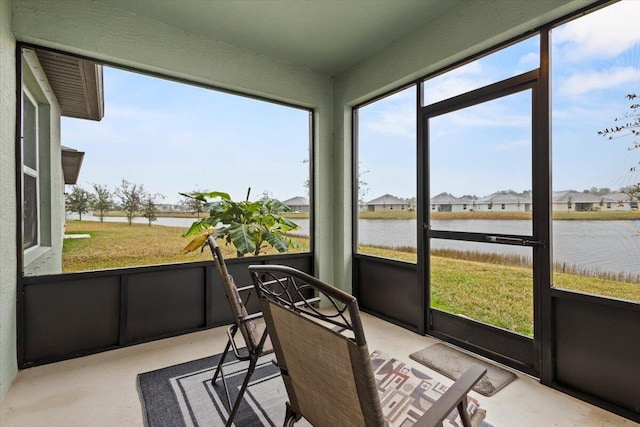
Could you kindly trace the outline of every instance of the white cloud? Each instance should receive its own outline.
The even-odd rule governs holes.
[[[627,83],[631,83],[640,81],[640,69],[632,67],[618,67],[607,70],[575,74],[560,83],[559,91],[563,94],[570,95],[578,95],[586,93],[593,90],[597,90],[614,88]]]
[[[607,7],[566,24],[553,31],[552,38],[555,49],[560,49],[559,55],[565,60],[576,62],[594,58],[612,58],[627,50],[634,45],[640,43],[640,27],[639,23],[640,11],[640,1],[629,0],[620,2]]]
[[[539,67],[540,61],[539,52],[530,52],[520,58],[518,62],[518,66],[526,70],[530,70],[530,69]]]
[[[416,126],[415,108],[413,103],[406,103],[408,104],[393,105],[388,108],[382,109],[377,112],[375,120],[371,118],[362,122],[363,127],[371,131],[384,134],[388,134],[398,136],[405,138],[415,138]]]
[[[424,83],[424,101],[426,105],[452,97],[479,88],[496,80],[484,69],[480,59],[472,62],[429,80]]]

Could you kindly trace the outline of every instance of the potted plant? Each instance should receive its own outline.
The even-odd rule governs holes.
[[[201,193],[179,194],[204,202],[203,211],[209,212],[209,216],[195,221],[187,231],[183,233],[183,237],[196,236],[181,250],[185,253],[193,251],[203,246],[208,236],[213,235],[215,239],[224,238],[227,244],[232,244],[236,249],[238,257],[242,257],[246,254],[259,255],[261,251],[266,245],[270,245],[280,252],[287,252],[289,247],[300,248],[299,244],[284,234],[297,229],[297,225],[280,214],[290,211],[289,207],[276,199],[264,197],[256,201],[249,201],[250,187],[245,200],[238,202],[232,200],[228,193],[215,191]]]

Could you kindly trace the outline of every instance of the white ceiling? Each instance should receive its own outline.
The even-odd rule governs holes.
[[[102,2],[137,15],[150,18],[201,36],[210,38],[277,58],[310,69],[335,76],[364,58],[380,50],[434,18],[452,8],[460,6],[461,0],[229,0],[102,0]]]

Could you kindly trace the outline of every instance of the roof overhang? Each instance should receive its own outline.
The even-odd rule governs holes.
[[[77,183],[78,178],[85,153],[65,146],[61,146],[62,167],[65,184],[74,185]]]
[[[42,49],[35,49],[37,56],[58,101],[63,116],[91,120],[100,121],[104,115],[103,72],[102,65],[86,60]]]

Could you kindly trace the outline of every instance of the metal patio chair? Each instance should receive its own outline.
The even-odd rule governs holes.
[[[255,313],[249,314],[245,305],[250,297],[254,286],[250,285],[238,288],[228,271],[221,251],[214,238],[210,235],[207,240],[228,301],[234,321],[227,331],[228,341],[211,381],[214,387],[219,375],[222,382],[228,403],[229,415],[225,426],[231,426],[259,358],[273,352],[267,331],[262,321],[262,313]],[[230,349],[232,350],[236,358],[241,361],[249,361],[249,365],[238,395],[234,403],[232,404],[225,378],[223,366]],[[239,330],[244,340],[244,346],[239,346],[236,342],[236,335]]]
[[[448,389],[427,375],[377,351],[370,356],[360,318],[356,298],[291,267],[268,265],[253,265],[249,268],[289,399],[286,405],[285,426],[292,426],[303,417],[313,426],[392,426],[409,425],[434,427],[444,425],[459,425],[458,418],[464,427],[478,426],[486,414],[475,402],[473,415],[469,413],[467,394],[487,371],[482,366],[473,366]],[[327,308],[318,309],[313,305],[296,303],[300,294],[311,290],[320,296]]]

